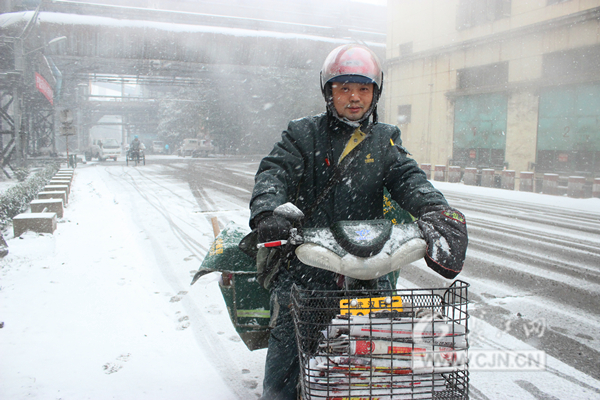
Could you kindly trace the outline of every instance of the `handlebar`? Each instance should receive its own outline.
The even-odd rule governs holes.
[[[288,240],[278,240],[276,241],[275,241],[260,243],[257,244],[257,248],[272,248],[282,246],[288,243]]]

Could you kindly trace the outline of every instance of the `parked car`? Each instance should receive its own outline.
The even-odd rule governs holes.
[[[96,158],[100,161],[103,161],[109,158],[113,159],[115,162],[121,155],[121,147],[119,143],[116,139],[109,138],[105,139],[93,139],[90,145],[85,149],[84,154],[86,161],[90,161],[94,158]]]
[[[190,156],[193,157],[206,157],[215,150],[210,139],[184,139],[181,146],[178,150],[178,155],[182,157]]]
[[[152,153],[157,154],[165,154],[165,143],[162,141],[152,141]]]

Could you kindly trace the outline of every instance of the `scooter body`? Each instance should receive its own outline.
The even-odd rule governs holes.
[[[412,223],[394,225],[389,219],[370,221],[351,221],[334,224],[331,228],[314,228],[302,230],[300,234],[296,230],[293,248],[297,257],[305,264],[330,271],[362,281],[374,280],[422,257],[425,250],[425,243],[416,224]],[[248,348],[253,350],[267,347],[270,328],[270,293],[257,282],[256,260],[240,249],[239,243],[252,237],[250,230],[231,222],[219,233],[204,259],[191,284],[195,283],[200,277],[213,272],[221,272],[219,286],[226,304],[232,323]],[[287,203],[274,210],[278,214],[299,222],[304,214],[293,204]],[[285,245],[289,238],[276,245]],[[398,220],[397,214],[391,213]]]

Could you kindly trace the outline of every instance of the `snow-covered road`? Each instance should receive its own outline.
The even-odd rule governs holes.
[[[250,160],[195,160],[149,156],[147,166],[127,167],[122,163],[92,163],[77,167],[69,205],[54,235],[24,234],[21,239],[6,235],[11,253],[1,261],[0,320],[6,325],[1,329],[0,398],[125,399],[251,399],[259,396],[266,350],[248,351],[232,327],[214,275],[207,275],[190,288],[190,279],[213,240],[211,218],[217,216],[222,226],[230,221],[247,226],[249,197],[257,162]],[[467,216],[470,226],[471,245],[462,278],[472,284],[473,316],[470,323],[473,349],[545,350],[547,367],[541,371],[471,371],[472,399],[586,399],[600,396],[597,366],[600,339],[597,304],[599,291],[597,255],[600,247],[598,199],[575,200],[442,183],[435,183]],[[420,261],[404,269],[400,286],[448,286]],[[573,219],[562,217],[575,207],[582,218],[574,226],[564,226]],[[579,260],[562,259],[561,254],[575,250],[582,254]],[[554,229],[543,223],[545,215],[555,215],[558,209],[562,218],[553,218]],[[574,369],[573,357],[591,364]]]

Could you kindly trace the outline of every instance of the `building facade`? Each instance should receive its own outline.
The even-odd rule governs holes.
[[[600,176],[600,0],[389,0],[385,102],[386,122],[400,126],[404,144],[419,162],[437,165],[534,171],[537,175],[547,173],[584,176],[589,180]]]

